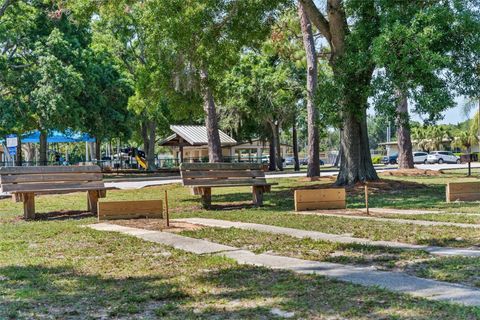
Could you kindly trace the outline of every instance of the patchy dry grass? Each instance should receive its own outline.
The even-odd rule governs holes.
[[[214,318],[259,319],[275,318],[271,313],[272,307],[295,313],[294,318],[328,319],[480,319],[480,308],[470,308],[412,298],[374,288],[368,288],[329,280],[319,277],[238,265],[232,261],[221,257],[197,256],[123,235],[86,229],[80,225],[95,222],[95,218],[86,213],[86,196],[82,194],[39,196],[36,205],[41,221],[23,221],[21,204],[13,203],[8,199],[0,200],[0,319],[210,319]],[[108,200],[148,199],[163,198],[163,190],[169,189],[171,217],[204,217],[263,223],[362,237],[378,240],[394,240],[414,243],[467,246],[479,243],[479,231],[467,229],[421,227],[322,217],[293,215],[293,188],[326,184],[332,180],[311,183],[301,182],[296,179],[279,179],[280,184],[265,196],[266,205],[263,209],[250,207],[251,194],[248,188],[214,189],[213,201],[218,210],[208,211],[200,209],[198,198],[190,195],[188,189],[175,185],[124,191],[108,191]],[[387,249],[313,243],[301,240],[271,238],[268,242],[259,244],[235,234],[254,250],[268,250],[273,246],[279,253],[297,255],[302,257],[360,264],[373,263],[385,268],[396,267],[402,261],[413,261],[424,258],[422,252],[403,252]],[[438,177],[430,178],[416,178],[413,182],[427,185],[411,192],[407,190],[385,190],[372,195],[374,205],[404,208],[435,208],[448,211],[474,212],[478,207],[462,204],[445,204],[440,194],[443,187]],[[428,262],[428,267],[416,271],[426,276],[461,282],[473,281],[479,267],[466,260],[452,259],[448,267],[433,260]],[[358,194],[349,198],[349,207],[361,207],[362,196]],[[221,241],[222,235],[216,234],[215,241]],[[393,178],[402,181],[408,178]]]

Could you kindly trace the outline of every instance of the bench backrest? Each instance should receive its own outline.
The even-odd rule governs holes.
[[[182,163],[180,169],[183,186],[194,186],[223,185],[227,186],[232,185],[262,185],[266,184],[265,174],[261,164],[241,163]]]
[[[42,167],[4,167],[0,168],[0,183],[2,192],[12,192],[16,193],[23,192],[34,192],[62,190],[92,190],[104,188],[103,178],[100,166],[46,166]]]

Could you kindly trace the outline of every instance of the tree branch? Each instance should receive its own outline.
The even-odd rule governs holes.
[[[331,42],[333,45],[333,52],[334,56],[343,56],[345,49],[345,36],[348,32],[348,25],[346,20],[346,16],[342,0],[328,0],[327,4],[327,8],[330,26],[331,36]]]
[[[11,4],[16,0],[4,0],[4,1],[1,7],[0,8],[0,17],[2,17],[9,6]]]
[[[303,5],[308,16],[311,21],[315,26],[323,35],[327,40],[330,44],[332,38],[330,30],[330,26],[329,23],[324,16],[320,11],[315,4],[313,0],[299,0]]]

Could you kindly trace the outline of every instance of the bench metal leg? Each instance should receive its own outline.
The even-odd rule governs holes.
[[[201,191],[201,202],[204,209],[209,209],[211,206],[211,188],[202,188]]]
[[[23,193],[22,196],[23,203],[24,209],[24,218],[27,219],[34,219],[35,217],[35,194],[33,193]]]
[[[253,186],[252,189],[253,200],[253,204],[256,206],[261,206],[263,205],[263,201],[264,187],[262,186]]]
[[[93,212],[91,213],[97,214],[98,210],[97,211],[97,207],[99,196],[99,192],[96,190],[89,190],[87,194],[87,199],[88,211]]]

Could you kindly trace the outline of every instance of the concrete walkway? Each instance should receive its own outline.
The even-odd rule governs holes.
[[[326,233],[315,231],[310,231],[298,229],[259,224],[252,223],[236,222],[222,220],[199,218],[185,218],[174,220],[179,221],[206,226],[210,227],[231,228],[237,228],[247,230],[251,230],[286,235],[298,238],[310,238],[314,240],[320,240],[332,242],[345,243],[349,244],[351,243],[375,246],[381,246],[411,250],[423,250],[433,255],[446,256],[480,257],[480,250],[471,249],[455,248],[431,246],[409,244],[390,241],[377,241],[366,239]]]
[[[453,212],[440,211],[409,209],[403,209],[383,208],[369,208],[370,213],[387,214],[410,215],[426,215],[430,214],[434,215],[439,214],[437,215],[447,214],[456,215],[471,216],[475,216],[480,217],[480,208],[478,213]],[[357,210],[365,213],[366,209],[362,208]],[[329,210],[322,210],[326,212]]]
[[[145,230],[102,223],[88,226],[92,229],[103,231],[113,231],[137,237],[144,240],[171,246],[175,248],[198,254],[215,254],[225,256],[243,264],[267,267],[274,269],[288,270],[298,273],[319,275],[366,286],[377,286],[392,291],[409,294],[418,297],[434,300],[444,301],[471,306],[480,306],[480,290],[461,285],[420,278],[397,272],[376,271],[372,268],[356,267],[332,263],[319,262],[266,254],[257,255],[252,252],[218,244],[203,240],[190,238],[170,233]]]
[[[325,212],[317,212],[313,211],[305,212],[295,212],[295,214],[304,215],[314,215],[328,217],[335,217],[348,219],[377,221],[382,222],[404,224],[409,224],[425,226],[446,226],[464,228],[473,228],[480,229],[480,224],[463,223],[447,222],[436,221],[420,220],[407,219],[395,218],[388,218],[369,216],[348,215],[342,214],[337,214]]]

